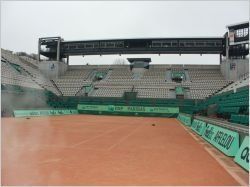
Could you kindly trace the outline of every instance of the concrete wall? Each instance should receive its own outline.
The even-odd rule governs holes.
[[[59,77],[59,76],[64,74],[68,67],[68,65],[62,62],[54,61],[41,61],[39,64],[39,68],[45,76],[49,78],[50,79],[55,79]]]
[[[242,76],[247,73],[249,73],[249,59],[226,59],[222,61],[221,66],[221,72],[227,81],[228,80],[232,80],[236,81]]]

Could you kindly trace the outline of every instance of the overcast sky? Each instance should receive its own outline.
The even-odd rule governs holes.
[[[124,1],[120,2],[110,1],[102,2],[74,1],[76,2],[56,1],[52,2],[46,1],[42,2],[26,1],[1,1],[1,48],[8,49],[14,51],[23,51],[29,53],[37,53],[38,37],[60,36],[66,40],[79,40],[119,38],[170,37],[188,37],[211,36],[222,36],[226,31],[226,25],[232,24],[249,20],[249,1],[205,1],[201,2],[195,1],[178,1],[174,2],[168,1]],[[117,55],[107,55],[109,56],[73,57],[70,58],[70,64],[83,64],[87,63],[94,64],[102,64],[113,63],[114,59],[132,57],[151,57],[153,63],[181,64],[185,63],[194,64],[200,63],[209,64],[219,64],[219,55],[180,55],[123,55],[120,57]]]

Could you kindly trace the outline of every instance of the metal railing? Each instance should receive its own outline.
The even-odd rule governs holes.
[[[200,120],[204,121],[204,122],[213,124],[223,127],[227,128],[227,129],[235,131],[240,133],[247,134],[248,136],[249,132],[249,126],[246,126],[235,123],[232,123],[224,120],[211,118],[206,117],[202,116],[199,116],[195,115],[194,118]]]

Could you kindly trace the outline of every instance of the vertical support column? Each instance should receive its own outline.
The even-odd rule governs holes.
[[[69,56],[67,56],[67,65],[69,65]]]
[[[39,37],[38,44],[38,61],[40,61],[40,55],[41,45],[41,41]]]
[[[226,60],[230,59],[229,58],[229,42],[228,39],[229,41],[228,37],[228,33],[226,33]]]
[[[59,63],[60,59],[60,40],[62,39],[58,38],[57,47],[57,60]]]
[[[222,54],[220,54],[220,65],[222,62]]]

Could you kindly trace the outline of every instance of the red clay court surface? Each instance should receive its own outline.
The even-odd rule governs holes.
[[[30,119],[20,118],[2,118],[2,185],[228,185],[240,185],[228,173],[175,119],[143,117],[101,116],[87,115],[76,115],[72,116],[39,117]],[[157,125],[152,126],[153,123]]]

